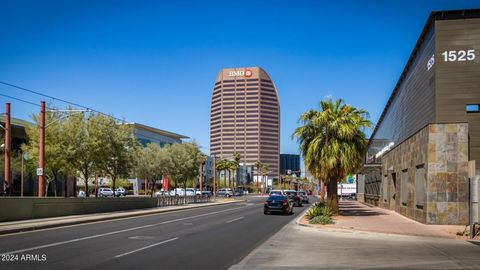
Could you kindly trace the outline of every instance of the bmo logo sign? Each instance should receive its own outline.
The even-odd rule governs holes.
[[[229,71],[228,75],[231,77],[237,77],[241,76],[250,77],[253,75],[253,71],[250,69],[243,69],[245,70],[241,70]]]

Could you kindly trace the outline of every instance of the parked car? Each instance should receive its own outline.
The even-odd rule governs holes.
[[[185,196],[185,190],[182,188],[177,188],[170,191],[170,196]]]
[[[287,196],[293,201],[294,205],[294,206],[301,207],[302,205],[302,200],[297,191],[295,190],[286,190],[285,193],[286,197]]]
[[[127,194],[128,193],[127,190],[122,187],[118,187],[120,188],[116,188],[115,191],[115,196],[118,197],[125,197]]]
[[[112,189],[110,188],[99,188],[97,193],[98,195],[98,197],[113,197],[114,193]]]
[[[269,196],[278,195],[285,195],[284,191],[282,190],[270,190],[269,195]]]
[[[285,214],[293,214],[293,205],[287,196],[281,195],[273,195],[268,197],[268,198],[264,203],[264,214],[267,215],[271,213],[272,212],[279,212]]]
[[[186,191],[186,195],[188,196],[201,195],[201,193],[198,189],[192,188],[187,188]]]
[[[243,189],[236,189],[234,193],[234,196],[243,196],[245,193]]]
[[[306,191],[299,191],[298,193],[302,200],[302,204],[303,203],[309,204],[309,198]]]
[[[212,192],[207,190],[203,190],[201,193],[202,196],[207,197],[211,197],[212,196]]]
[[[224,196],[225,197],[229,197],[233,196],[233,192],[232,189],[228,188],[222,188],[217,191],[216,195],[220,197]]]
[[[168,190],[162,190],[164,189],[160,190],[154,193],[156,194],[153,194],[157,197],[162,196],[170,196],[170,194]]]

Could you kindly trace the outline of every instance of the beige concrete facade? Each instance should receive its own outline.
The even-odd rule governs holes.
[[[245,68],[229,68],[221,70],[215,81],[211,102],[210,125],[210,152],[218,158],[232,158],[234,151],[241,154],[241,163],[248,165],[254,165],[257,160],[269,166],[269,177],[279,177],[280,109],[278,95],[273,82],[267,73],[259,67],[247,67]]]

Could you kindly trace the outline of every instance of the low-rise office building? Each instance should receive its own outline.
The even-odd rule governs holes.
[[[371,136],[363,172],[365,181],[365,200],[370,203],[394,210],[405,216],[426,224],[464,224],[468,223],[469,197],[468,164],[470,160],[480,160],[480,10],[432,12]]]

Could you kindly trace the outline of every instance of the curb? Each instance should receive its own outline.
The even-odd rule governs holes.
[[[182,208],[164,209],[161,208],[148,211],[144,209],[133,210],[132,212],[112,212],[112,216],[87,217],[83,220],[59,221],[48,224],[33,224],[30,226],[22,227],[18,228],[0,229],[0,235],[12,234],[13,233],[25,232],[43,229],[47,229],[51,228],[68,226],[73,225],[91,223],[119,219],[151,215],[159,214],[177,211],[188,210],[198,208],[202,208],[229,204],[246,202],[246,200],[237,200],[239,201],[217,202],[212,203],[197,205],[190,205]]]

